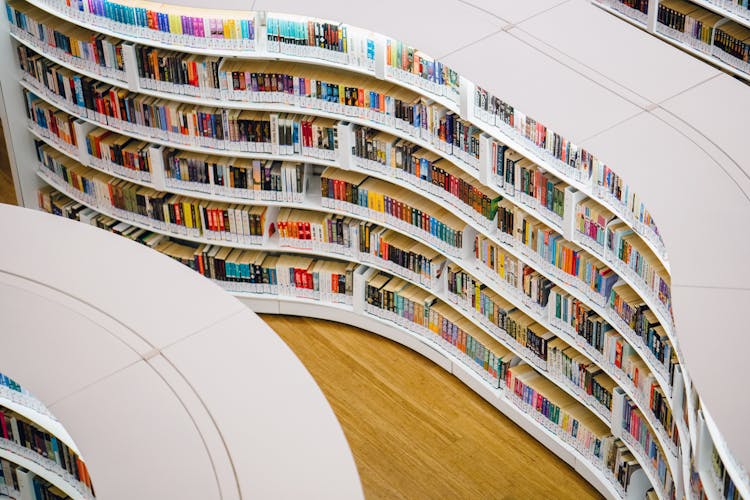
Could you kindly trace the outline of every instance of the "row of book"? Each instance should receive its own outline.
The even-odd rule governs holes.
[[[25,94],[27,106],[27,116],[31,125],[33,130],[47,139],[51,140],[56,146],[70,153],[71,156],[78,157],[78,140],[75,129],[74,122],[77,120],[73,116],[40,99],[36,98],[30,94]]]
[[[623,214],[631,224],[638,224],[639,233],[648,237],[663,254],[663,244],[656,225],[646,207],[614,171],[587,151],[577,146],[540,123],[521,113],[513,107],[480,87],[476,87],[474,104],[477,116],[484,121],[498,126],[512,138],[521,139],[534,145],[531,151],[536,151],[546,162],[568,178],[587,184],[593,183],[593,191],[595,195],[622,208]],[[505,150],[507,146],[497,143],[493,147],[493,170],[499,182],[515,184],[516,169],[508,170]],[[514,161],[518,158],[511,155],[510,160]]]
[[[648,461],[640,463],[651,468],[660,484],[653,486],[659,487],[666,498],[675,498],[676,494],[673,478],[663,451],[655,437],[653,432],[640,410],[628,397],[624,395],[623,400],[621,420],[622,424],[623,439],[641,452]]]
[[[685,0],[660,0],[657,15],[656,31],[704,53],[718,58],[733,67],[745,73],[750,73],[750,29],[742,23],[729,19],[711,10]],[[632,1],[614,0],[599,0],[628,16],[636,19],[644,25],[647,21],[641,10],[634,10],[631,5]],[[717,0],[711,3],[744,17],[750,20],[749,10],[742,5],[742,1]],[[639,4],[647,4],[647,0],[639,0]]]
[[[365,295],[366,311],[417,332],[450,349],[451,353],[460,353],[460,357],[469,362],[471,368],[496,387],[502,386],[507,370],[516,356],[490,336],[446,304],[441,302],[428,291],[405,280],[382,272],[375,272],[367,278]]]
[[[51,483],[45,479],[28,471],[14,462],[0,458],[0,497],[6,497],[15,500],[71,500],[69,496],[57,486]]]
[[[712,12],[682,0],[667,0],[659,3],[657,18],[657,30],[710,54],[710,46],[714,37],[714,26],[722,17]]]
[[[572,334],[584,336],[597,351],[602,352],[603,344],[602,334],[612,328],[610,318],[619,320],[616,325],[619,331],[628,333],[627,338],[632,343],[646,348],[649,364],[662,372],[671,386],[677,364],[676,355],[663,328],[641,298],[626,284],[613,280],[604,282],[605,295],[596,292],[604,302],[596,301],[606,311],[612,313],[608,318],[601,318],[590,308],[590,303],[557,291],[555,310],[549,309],[552,322]],[[485,237],[479,235],[475,240],[475,257],[489,272],[488,279],[511,293],[515,293],[533,311],[545,316],[552,282],[539,279],[537,272],[507,252],[496,243]],[[536,280],[537,287],[542,293],[529,293],[528,285],[535,282],[530,280]],[[596,324],[599,335],[593,336],[588,329]],[[589,321],[580,317],[583,313],[595,320]],[[497,276],[498,280],[492,280],[492,276]]]
[[[93,127],[85,137],[88,160],[95,167],[129,177],[144,181],[151,181],[151,157],[150,150],[152,146],[149,142],[116,133],[100,127]],[[35,105],[40,102],[36,100]]]
[[[530,160],[501,144],[494,142],[493,147],[494,156],[492,166],[496,184],[503,188],[505,194],[536,210],[541,210],[558,228],[562,228],[562,220],[564,216],[564,206],[565,190],[569,185],[552,176]]]
[[[185,220],[187,224],[188,217],[184,217],[186,218],[176,216],[164,220],[171,220],[174,225],[178,219],[179,221]],[[601,274],[600,272],[597,276],[601,276],[600,277],[593,281],[595,284],[594,289],[601,289],[601,284],[597,285],[596,282],[598,280],[603,279]],[[599,295],[606,297],[607,290],[606,289],[609,285],[609,281],[605,281],[605,285],[604,293]],[[524,235],[526,235],[526,231],[522,231],[521,233],[521,237],[526,239],[527,241],[530,240],[531,236],[527,237]],[[588,282],[592,282],[591,280],[593,275],[589,274],[588,278],[585,278],[587,276],[584,272],[581,276],[590,281]],[[538,241],[542,241],[546,238],[549,244],[549,236],[545,236],[547,237],[538,237]],[[533,284],[536,281],[531,281],[535,278],[533,276],[529,278],[529,283]],[[588,268],[586,266],[582,266],[581,269],[593,269],[589,264]],[[668,356],[664,359],[671,361],[671,358],[672,357]],[[527,272],[526,275],[528,278],[531,272]],[[502,253],[498,255],[503,255],[504,259],[506,254]],[[577,254],[574,254],[574,263]],[[526,225],[523,227],[527,228],[530,226]],[[565,262],[565,259],[562,259],[561,262]],[[148,209],[146,209],[146,213],[148,213]],[[257,236],[257,233],[252,235]],[[326,183],[326,188],[328,185],[328,183]],[[196,222],[198,220],[197,216],[196,218]],[[580,258],[579,260],[579,266],[580,264]],[[530,294],[530,291],[527,286],[527,288],[528,289]],[[194,227],[195,227],[193,223],[192,225]],[[383,185],[381,182],[381,186]],[[155,217],[159,217],[158,215]],[[543,288],[539,288],[537,289],[541,289]],[[189,223],[188,228],[190,225]],[[364,205],[367,206],[367,204]],[[222,232],[224,231],[219,231]],[[554,241],[554,236],[553,239]]]
[[[349,114],[363,115],[389,125],[401,127],[428,139],[440,148],[477,168],[479,161],[478,136],[482,131],[439,105],[426,101],[415,93],[381,80],[340,70],[326,69],[311,65],[235,60],[224,61],[216,57],[192,55],[152,48],[137,48],[135,52],[141,84],[144,88],[216,99],[221,98],[258,102],[278,102]],[[68,99],[75,106],[94,109],[91,99]],[[117,119],[129,116],[125,111],[113,114],[96,109],[97,113]],[[117,98],[136,94],[116,91]],[[116,102],[107,104],[106,97],[103,105],[119,107]],[[83,84],[88,81],[83,76],[77,75]],[[211,126],[212,135],[216,135],[215,125]]]
[[[34,453],[57,464],[58,467],[65,471],[77,481],[93,496],[94,490],[86,465],[75,452],[59,439],[35,423],[16,413],[0,405],[0,436],[5,440],[3,444],[10,442],[24,449]]]
[[[9,0],[5,3],[7,16],[13,33],[21,38],[37,45],[42,45],[44,50],[69,63],[107,77],[124,80],[124,65],[121,40],[100,34],[84,28],[61,22],[54,16],[22,0]]]
[[[270,15],[266,19],[267,48],[268,52],[279,52],[298,56],[318,58],[342,64],[353,65],[369,70],[373,70],[375,62],[375,42],[371,35],[362,30],[358,30],[341,23],[334,23],[310,19],[304,20],[291,19]]]
[[[579,338],[579,344],[583,342],[588,353],[592,353],[602,362],[621,370],[626,366],[634,364],[640,357],[628,341],[603,318],[581,300],[568,294],[558,287],[554,287],[551,291],[548,311],[551,324],[566,332],[575,338]],[[641,337],[634,336],[633,341],[638,341],[647,348],[649,365],[662,372],[668,374],[673,371],[670,367],[678,362],[668,339],[658,336],[659,323],[655,322],[649,326],[647,333]]]
[[[392,77],[404,80],[417,86],[425,88],[439,95],[447,96],[456,103],[459,93],[460,83],[459,74],[449,67],[401,41],[387,39],[386,44],[385,62]]]
[[[324,118],[295,115],[189,106],[132,93],[86,77],[79,77],[61,66],[51,63],[23,47],[18,50],[31,57],[22,57],[21,64],[25,71],[25,79],[33,88],[67,111],[87,119],[127,131],[191,146],[197,145],[218,150],[267,153],[286,155],[301,154],[326,160],[333,160],[338,146],[336,121]],[[26,91],[28,105],[39,97]]]
[[[134,45],[135,59],[138,71],[140,87],[144,89],[156,90],[209,98],[220,98],[218,69],[224,58],[219,57],[190,54],[142,45]]]
[[[186,227],[197,227],[195,223],[199,220],[199,217],[195,217],[193,220],[192,214],[194,209],[188,212],[192,215],[188,216],[183,216],[185,213],[184,205],[177,205],[183,207],[182,210],[178,210],[176,214],[168,219],[164,218],[164,222],[168,220],[173,224],[181,225],[176,221],[185,221]],[[533,281],[537,278],[528,274],[527,272],[526,277],[530,279],[528,279],[528,284],[526,288],[531,294],[529,285],[533,285],[537,281]],[[525,238],[525,231],[521,231],[522,238]],[[231,226],[227,226],[225,224],[225,228],[230,227],[230,233],[231,231]],[[149,213],[148,207],[144,212]],[[119,208],[123,206],[123,204],[119,204]],[[221,220],[225,220],[225,218],[221,216]],[[219,230],[218,232],[224,233],[224,231]],[[254,236],[258,236],[258,234],[251,234]],[[538,291],[544,288],[537,288]],[[531,240],[528,236],[527,240]],[[135,212],[138,213],[137,209]],[[155,217],[159,217],[158,215]],[[211,225],[209,222],[209,226]]]
[[[609,470],[618,487],[618,492],[624,497],[627,491],[631,481],[642,468],[640,464],[629,448],[620,440],[616,439],[609,448],[605,458],[605,468]],[[653,496],[646,494],[646,500],[656,500],[657,496]]]
[[[655,222],[643,201],[622,178],[609,167],[602,163],[597,163],[593,176],[593,191],[594,195],[610,203],[617,209],[618,216],[635,228],[639,235],[648,240],[664,260],[666,256],[663,242]]]
[[[512,138],[521,139],[524,144],[532,145],[532,150],[539,153],[562,173],[573,179],[583,182],[587,181],[590,177],[598,160],[586,150],[576,145],[544,125],[521,112],[509,104],[495,96],[482,87],[476,86],[474,97],[474,105],[477,117],[491,125],[497,125]]]
[[[451,346],[477,369],[485,373],[485,378],[500,387],[516,387],[515,383],[508,385],[509,372],[516,356],[480,328],[452,308],[438,300],[427,291],[400,278],[376,271],[367,281],[365,297],[368,311],[407,327],[417,327],[444,346]],[[171,240],[163,235],[157,235],[101,215],[95,215],[93,223],[145,244],[174,258],[207,276],[236,283],[263,283],[251,290],[257,292],[268,291],[267,285],[278,279],[280,261],[261,252],[192,244]],[[564,345],[556,339],[549,351],[556,370],[605,408],[612,406],[612,382],[590,366],[582,367],[579,356],[569,356],[569,360],[563,361],[563,354],[574,354],[574,349],[560,349]],[[88,210],[81,206],[71,209],[75,203],[57,194],[46,192],[43,203],[59,214],[78,218]],[[519,316],[508,302],[496,294],[491,301],[483,300],[485,314],[491,317],[489,303],[499,304],[504,318],[501,323],[510,329]],[[596,456],[602,444],[581,436],[569,426],[565,425],[569,435],[566,441],[587,452],[587,457]],[[305,278],[299,277],[299,269],[309,269],[314,259],[286,256],[290,261],[307,263],[286,267],[284,272],[297,276],[297,288],[301,288]],[[552,402],[571,397],[551,385],[544,393],[560,391]],[[535,408],[539,415],[534,417],[562,421],[558,417]],[[615,461],[607,467],[614,472],[624,465]],[[245,265],[249,266],[245,272],[234,269]],[[482,294],[493,292],[482,288]],[[590,414],[591,421],[599,421]],[[516,326],[514,331],[519,331],[522,326]],[[571,399],[572,404],[581,406]]]
[[[663,327],[659,322],[655,314],[649,308],[638,293],[625,283],[619,283],[612,287],[607,306],[614,314],[613,318],[617,321],[616,325],[620,331],[632,331],[642,342],[654,356],[658,363],[651,363],[654,367],[661,368],[667,375],[670,386],[674,378],[677,365],[678,367],[676,352],[670,341]]]
[[[432,288],[438,288],[437,284],[443,272],[447,261],[445,257],[434,249],[415,241],[411,238],[394,230],[382,227],[370,222],[358,222],[355,235],[359,237],[359,259],[365,262],[392,263],[391,269],[397,269],[398,274],[405,275],[415,281]]]
[[[266,215],[268,207],[205,201],[157,191],[152,188],[133,184],[82,165],[43,144],[38,144],[37,152],[41,165],[60,183],[67,186],[92,205],[111,211],[116,215],[159,229],[172,231],[178,234],[243,244],[258,244],[267,236]]]
[[[276,226],[279,236],[279,245],[284,247],[334,253],[354,258],[362,262],[376,263],[412,280],[430,287],[435,287],[445,264],[446,260],[439,252],[416,241],[400,232],[380,226],[375,223],[338,215],[293,208],[282,208],[277,215]]]
[[[0,458],[0,495],[16,500],[20,500],[20,485],[16,471],[20,468],[17,464],[3,458]],[[24,471],[22,467],[20,471]]]
[[[747,72],[750,47],[746,42],[750,36],[750,29],[736,22],[727,19],[707,9],[684,0],[668,0],[660,2],[657,19],[658,23],[657,28],[661,32],[708,54],[712,54]]]
[[[548,344],[555,336],[520,310],[512,306],[507,300],[498,298],[495,293],[483,293],[485,285],[463,269],[450,263],[447,268],[447,293],[453,300],[469,310],[478,310],[483,318],[489,319],[495,332],[499,330],[505,333],[502,337],[505,341],[513,344],[517,350],[543,370],[547,370],[548,352]],[[482,314],[483,307],[488,310]]]
[[[300,297],[334,303],[352,304],[353,274],[357,267],[355,263],[330,260],[290,254],[275,255],[264,251],[248,250],[212,245],[203,245],[193,246],[164,239],[152,248],[177,260],[205,276],[219,282],[230,290]]]
[[[451,253],[455,254],[463,245],[463,231],[465,223],[446,209],[421,197],[415,197],[412,192],[376,178],[369,177],[365,174],[328,167],[321,175],[321,192],[323,205],[352,211],[356,214],[372,214],[376,220],[388,218],[424,232],[427,238],[442,243],[441,247],[453,249]]]
[[[564,184],[559,182],[555,184],[530,162],[509,152],[507,160],[502,162],[508,178],[514,180],[513,189],[509,190],[514,193],[516,184],[519,188],[519,197],[530,205],[546,209],[560,227],[563,214]],[[289,129],[293,129],[279,135],[280,152],[291,153],[304,149],[332,152],[336,145],[337,130],[333,121],[318,119],[308,122],[303,120],[300,124],[302,135],[302,144],[300,149],[299,140],[299,130],[295,121],[291,127],[279,126],[279,132]],[[485,217],[491,216],[496,207],[498,197],[490,198],[488,194],[474,187],[471,176],[454,167],[447,161],[438,160],[451,170],[450,174],[438,166],[435,178],[438,184],[463,198],[477,209],[481,204],[481,211]],[[247,137],[246,131],[260,131],[260,140],[265,146],[273,133],[273,115],[269,115],[269,121],[238,121],[240,140],[258,140],[258,137]],[[20,55],[22,66],[35,75],[44,74],[47,66],[44,59],[37,55],[30,57],[34,61],[29,61],[30,50],[23,48]],[[51,82],[43,82],[47,88],[51,87],[56,94],[61,93],[60,77]],[[436,163],[428,158],[419,158],[419,165]],[[102,96],[105,105],[112,96],[111,91]],[[428,168],[424,171],[428,179],[432,178],[432,168]],[[38,65],[44,66],[40,70],[28,69]],[[279,119],[279,124],[285,124],[289,120]],[[212,121],[217,122],[219,117],[212,115]],[[230,131],[236,122],[230,120]],[[657,286],[664,290],[664,282]],[[659,298],[666,296],[661,290]],[[70,95],[70,91],[66,89],[64,93]],[[416,161],[411,161],[410,165],[415,165]],[[237,138],[230,136],[230,141]],[[198,122],[192,119],[189,123]],[[120,106],[114,105],[115,110]],[[512,170],[514,175],[508,174]]]
[[[734,481],[727,470],[715,445],[712,442],[711,451],[711,472],[713,476],[710,480],[714,481],[720,493],[725,500],[741,500],[742,496]]]
[[[508,116],[504,121],[523,131],[524,136],[546,150],[554,151],[556,156],[568,164],[575,164],[579,160],[570,160],[570,156],[575,157],[578,153],[575,147],[534,120],[527,117],[488,94],[479,88],[477,92],[477,103],[487,111],[502,109]],[[295,28],[289,28],[291,45],[325,46],[327,50],[343,50],[345,37],[341,38],[343,33],[341,25],[308,21],[299,23],[291,20],[283,20],[286,27],[300,25]],[[428,60],[412,48],[393,42],[388,46],[393,48],[389,61],[393,60],[393,66],[404,66],[412,72],[417,68],[425,67],[429,78],[431,65],[424,62]],[[542,207],[549,209],[558,216],[562,206],[559,188],[555,190],[550,185],[544,187]],[[447,137],[443,142],[450,143],[451,128],[455,128],[464,122],[460,119],[446,120],[445,131],[441,133]],[[181,74],[185,76],[186,71],[169,71],[168,78]],[[197,81],[198,72],[194,70],[191,74],[192,81]],[[433,71],[434,74],[452,73],[444,68],[440,71]],[[457,80],[457,74],[449,77],[447,81]],[[588,154],[582,151],[581,156],[589,158]],[[195,60],[187,64],[194,68]],[[457,149],[461,151],[468,151],[468,147]],[[432,127],[441,135],[440,128]],[[524,181],[524,186],[530,187],[530,183]],[[298,34],[306,33],[305,38]],[[214,65],[218,59],[213,57]],[[270,24],[275,25],[277,19]],[[182,55],[186,58],[194,56]],[[457,138],[463,134],[455,134]],[[551,139],[547,140],[548,135]]]
[[[228,246],[198,244],[157,233],[122,222],[92,210],[47,187],[39,192],[40,207],[46,211],[102,228],[141,243],[180,262],[206,277],[218,282],[230,290],[300,297],[336,303],[352,304],[353,275],[358,265],[354,263],[289,254],[276,254],[261,250],[245,250]]]
[[[285,201],[302,202],[306,191],[306,169],[304,164],[289,162],[225,157],[193,153],[169,148],[162,152],[166,186],[251,200]]]
[[[663,390],[644,362],[624,339],[603,320],[596,315],[583,319],[583,310],[569,311],[570,306],[581,306],[580,301],[566,294],[558,286],[551,289],[552,300],[548,307],[550,317],[558,320],[549,322],[576,338],[581,337],[598,352],[585,349],[589,356],[584,356],[549,329],[503,299],[499,299],[486,290],[486,285],[456,266],[448,265],[447,291],[454,300],[469,310],[476,310],[484,318],[490,319],[490,329],[510,343],[539,369],[547,371],[561,380],[569,381],[582,400],[591,402],[595,407],[598,401],[601,414],[608,416],[611,409],[611,391],[594,390],[590,380],[571,376],[577,372],[569,367],[572,360],[577,360],[579,364],[598,372],[606,364],[623,380],[628,380],[633,389],[639,396],[639,404],[651,410],[656,421],[660,422],[668,439],[666,443],[678,444],[677,428]],[[566,321],[560,319],[575,315],[578,328],[574,330],[562,328]],[[561,351],[569,350],[568,359],[558,357],[556,362],[551,361],[554,350]],[[614,384],[607,374],[601,373],[605,387]],[[547,314],[543,313],[540,321],[548,319]],[[548,287],[544,295],[551,294]],[[599,365],[592,363],[591,359],[597,361]],[[549,302],[545,296],[543,304]]]
[[[556,267],[570,274],[576,275],[586,283],[593,284],[596,290],[596,281],[601,279],[601,272],[592,274],[588,271],[595,268],[602,268],[604,273],[611,272],[595,259],[589,257],[574,245],[562,244],[562,237],[527,217],[513,219],[520,224],[520,238],[523,243]],[[663,277],[666,273],[659,265],[658,260],[650,254],[635,235],[629,239],[642,248],[640,254],[631,243],[625,250],[619,247],[617,256],[623,263],[653,291],[655,297],[659,298],[667,310],[669,306],[669,286]],[[456,179],[453,183],[455,193],[473,203],[479,209],[479,195],[474,191],[469,189],[467,183],[459,183]],[[497,199],[492,200],[484,193],[481,204],[482,211],[488,215],[496,208]],[[433,185],[437,182],[446,186],[445,181],[439,179],[455,179],[451,177],[443,177],[441,171],[437,171]],[[171,164],[167,162],[167,172],[170,179],[176,176],[178,171],[170,168]],[[618,231],[632,233],[627,226],[620,224]],[[504,217],[498,219],[499,225],[507,221],[507,212],[503,212]],[[34,104],[40,100],[30,102],[32,110],[39,106]],[[505,231],[512,233],[514,228],[505,227]],[[650,259],[643,259],[642,254],[649,254]],[[619,239],[615,238],[611,245],[618,244]],[[458,169],[453,168],[453,173],[461,174]],[[451,169],[450,163],[445,161],[444,165]],[[184,169],[179,169],[180,181]],[[562,248],[562,252],[557,252],[558,245]],[[46,103],[42,108],[51,109]],[[143,152],[143,143],[138,146]],[[533,227],[537,227],[537,231],[533,232]],[[581,256],[585,259],[581,265]],[[456,188],[462,186],[461,192]],[[541,245],[542,240],[548,244]],[[300,193],[294,189],[289,191]],[[301,179],[298,174],[297,182]],[[288,178],[285,174],[282,179]],[[656,269],[661,271],[658,275]]]
[[[497,192],[484,186],[472,175],[442,156],[403,139],[367,127],[355,126],[353,131],[354,139],[352,150],[354,163],[359,167],[386,175],[391,175],[415,185],[422,189],[455,203],[457,198],[460,209],[476,221],[486,226],[490,226],[497,210],[497,205],[502,198]],[[476,143],[477,152],[479,147],[477,138]],[[475,138],[470,138],[473,144]]]
[[[50,0],[47,4],[72,17],[129,36],[145,38],[164,43],[211,49],[253,49],[255,45],[256,22],[254,14],[246,11],[238,11],[194,8],[169,5],[143,0],[136,4],[116,2],[108,0]]]
[[[612,260],[623,264],[617,268],[629,274],[639,282],[645,285],[643,289],[648,290],[663,308],[667,318],[671,318],[671,282],[668,272],[644,242],[632,229],[623,222],[611,224],[607,227],[607,243],[606,252],[611,255]]]
[[[524,411],[531,414],[548,429],[565,441],[594,463],[602,463],[607,454],[609,447],[613,445],[615,440],[609,427],[590,411],[561,389],[538,373],[531,365],[522,364],[509,368],[506,380],[507,393],[513,402]]]

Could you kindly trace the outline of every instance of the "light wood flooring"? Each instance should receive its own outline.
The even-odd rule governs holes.
[[[2,122],[0,122],[0,203],[13,204],[13,205],[17,204],[15,191],[8,158],[8,153],[3,135]]]
[[[328,399],[343,428],[356,461],[366,497],[370,499],[460,499],[593,499],[601,496],[571,468],[453,376],[413,351],[378,336],[353,327],[316,319],[268,315],[262,315],[264,319],[294,351],[310,372]]]

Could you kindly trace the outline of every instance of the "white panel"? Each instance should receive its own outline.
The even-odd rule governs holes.
[[[123,368],[139,359],[136,353],[106,330],[77,311],[64,306],[53,300],[7,284],[0,284],[0,316],[2,323],[0,330],[0,365],[5,373],[9,374],[47,405]]]
[[[587,137],[639,112],[639,108],[560,63],[507,33],[503,32],[489,37],[467,48],[459,50],[442,60],[481,87],[496,92],[496,96],[575,142]],[[497,54],[497,58],[490,58],[488,54]]]
[[[656,43],[651,35],[607,13],[591,4],[590,0],[572,0],[523,22],[518,28],[537,38],[536,42],[530,37],[525,38],[543,51],[557,58],[565,60],[563,54],[579,62],[578,67],[587,76],[596,80],[616,92],[628,96],[628,88],[649,101],[658,102],[719,73],[719,71],[666,43]],[[585,19],[586,29],[571,29],[572,26],[581,26]],[[592,43],[592,40],[606,40],[606,43]]]
[[[343,433],[328,403],[310,375],[279,337],[253,313],[248,310],[166,349],[163,353],[191,382],[221,429],[240,481],[241,493],[244,498],[362,498],[362,492],[354,462]],[[252,366],[252,374],[245,368]],[[219,361],[210,364],[206,360]]]
[[[226,294],[215,292],[220,288],[206,280],[196,280],[195,272],[158,252],[145,251],[142,245],[123,238],[118,238],[97,228],[36,211],[12,207],[0,212],[0,227],[13,236],[0,244],[0,268],[59,289],[111,315],[158,347],[169,343],[242,309],[242,304]],[[184,307],[198,296],[202,297],[200,307]],[[60,243],[51,251],[50,241]],[[101,286],[104,280],[111,286]],[[80,262],[73,266],[62,264]]]
[[[199,499],[220,498],[211,463],[200,436],[185,409],[165,382],[145,362],[140,361],[90,386],[54,405],[50,408],[67,426],[83,453],[99,498],[111,500],[142,498],[162,498]]]
[[[750,348],[750,339],[747,334],[747,317],[742,313],[750,302],[750,290],[733,290],[709,288],[673,287],[675,303],[675,312],[686,327],[679,330],[679,336],[684,355],[688,373],[701,398],[713,417],[734,456],[746,469],[750,471],[750,435],[747,431],[747,416],[750,412],[750,399],[744,396],[748,395],[747,383],[747,353]],[[720,365],[714,360],[721,360]]]
[[[501,18],[511,23],[518,23],[535,16],[566,2],[561,0],[543,0],[529,1],[507,0],[465,0],[465,3],[480,8]]]
[[[170,387],[190,415],[202,438],[205,447],[210,455],[221,492],[222,500],[236,500],[240,498],[238,486],[234,476],[234,472],[228,452],[223,443],[221,434],[215,423],[211,418],[209,411],[193,390],[190,384],[164,356],[158,355],[149,359],[148,363]]]
[[[602,160],[615,167],[637,193],[645,200],[660,229],[668,252],[674,284],[685,284],[737,287],[745,287],[750,280],[750,267],[745,264],[750,235],[747,231],[730,231],[725,228],[746,228],[750,215],[750,204],[730,178],[690,140],[651,114],[644,113],[621,124],[584,143],[584,147],[599,154]],[[677,327],[689,327],[689,322],[676,315]],[[710,252],[711,258],[704,258]]]
[[[746,84],[722,73],[720,76],[693,88],[661,104],[663,108],[676,115],[716,144],[735,161],[738,167],[743,169],[745,177],[750,175],[750,150],[747,146],[747,126],[750,113],[750,87]],[[706,116],[706,111],[703,106],[696,105],[696,103],[711,103],[715,96],[722,96],[729,105],[712,107],[710,116]]]

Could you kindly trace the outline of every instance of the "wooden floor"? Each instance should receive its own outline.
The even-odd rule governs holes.
[[[262,318],[280,335],[306,366],[327,397],[343,428],[355,458],[367,498],[410,499],[444,498],[499,499],[573,499],[580,500],[602,497],[572,469],[454,377],[418,354],[393,342],[353,327],[315,319],[267,315]]]
[[[15,191],[8,158],[8,152],[5,143],[2,127],[2,122],[0,122],[0,203],[13,204],[17,204]]]

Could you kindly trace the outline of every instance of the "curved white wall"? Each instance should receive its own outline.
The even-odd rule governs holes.
[[[0,364],[50,408],[72,434],[90,470],[97,496],[104,499],[161,498],[199,499],[214,498],[362,498],[362,491],[354,461],[340,426],[321,391],[296,357],[265,323],[234,298],[184,266],[145,247],[90,226],[30,210],[0,205],[0,227],[6,236],[0,254]]]

